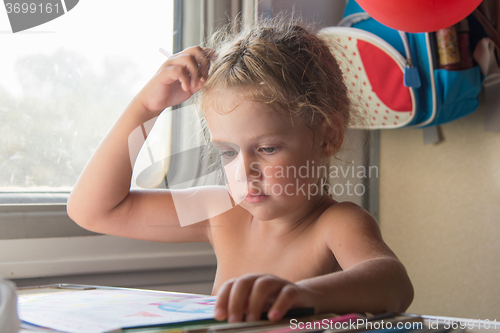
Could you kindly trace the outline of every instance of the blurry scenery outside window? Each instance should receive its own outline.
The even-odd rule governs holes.
[[[154,74],[166,59],[158,50],[160,46],[172,52],[173,26],[173,0],[153,0],[131,1],[109,0],[84,0],[63,16],[39,26],[17,33],[12,33],[4,6],[0,7],[0,194],[50,192],[69,192],[91,155],[118,117],[134,96]],[[161,132],[161,145],[170,145],[170,134],[169,130]],[[168,119],[163,122],[163,127],[170,129]]]

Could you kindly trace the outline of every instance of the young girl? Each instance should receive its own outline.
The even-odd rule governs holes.
[[[145,240],[165,242],[208,242],[214,247],[218,265],[212,294],[218,296],[215,308],[215,319],[232,321],[259,320],[261,312],[268,310],[268,319],[278,321],[291,308],[314,306],[316,313],[405,311],[412,301],[413,289],[403,265],[383,241],[376,221],[362,208],[350,202],[337,203],[325,190],[325,174],[303,169],[323,165],[341,148],[350,117],[350,104],[339,66],[324,42],[297,24],[270,21],[234,36],[224,36],[222,44],[215,49],[191,47],[169,58],[128,106],[87,164],[71,194],[67,206],[70,217],[83,227],[96,232]],[[213,145],[219,150],[227,181],[227,187],[204,187],[203,192],[207,197],[228,192],[236,204],[232,209],[192,225],[181,227],[172,196],[175,190],[130,190],[132,171],[127,138],[135,128],[160,114],[165,108],[185,101],[196,92],[200,93],[200,102]],[[167,226],[164,233],[158,232],[158,225]]]

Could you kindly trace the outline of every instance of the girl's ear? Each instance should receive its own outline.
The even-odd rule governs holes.
[[[322,155],[323,158],[328,158],[336,154],[340,149],[342,145],[343,141],[344,132],[342,127],[333,120],[329,123],[328,121],[324,120],[321,126],[322,141],[321,145]]]

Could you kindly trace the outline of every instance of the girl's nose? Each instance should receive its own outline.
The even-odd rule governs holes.
[[[258,180],[260,172],[258,166],[258,162],[251,161],[250,157],[246,157],[240,153],[234,162],[236,163],[235,180],[238,182],[245,182]]]
[[[236,163],[235,180],[238,182],[243,182],[243,183],[247,182],[247,174],[243,154],[240,154],[234,162]]]

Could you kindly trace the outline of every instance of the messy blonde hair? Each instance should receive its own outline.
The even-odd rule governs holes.
[[[314,30],[295,20],[281,16],[271,19],[261,19],[253,26],[235,34],[225,30],[218,31],[206,45],[215,51],[215,58],[212,62],[208,77],[201,92],[198,100],[202,110],[208,105],[211,93],[237,88],[243,97],[270,105],[273,109],[292,119],[300,119],[310,128],[313,134],[319,132],[320,126],[327,127],[323,130],[327,140],[332,146],[332,153],[337,152],[341,147],[349,124],[351,104],[339,65],[325,41],[317,36]]]

